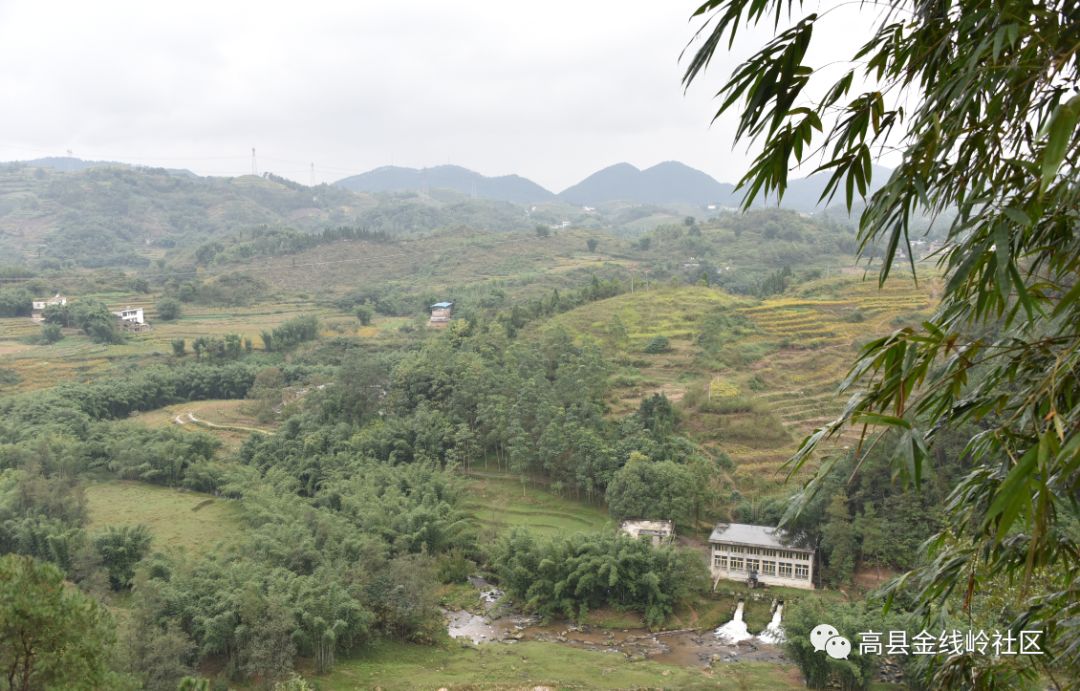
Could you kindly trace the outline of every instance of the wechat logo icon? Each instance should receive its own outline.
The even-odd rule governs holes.
[[[851,649],[851,644],[848,639],[840,635],[835,627],[826,624],[822,624],[815,627],[810,633],[810,640],[816,653],[823,651],[835,660],[847,659]]]

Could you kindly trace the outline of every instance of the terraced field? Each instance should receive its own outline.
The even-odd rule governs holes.
[[[761,331],[764,337],[773,339],[780,349],[755,365],[752,372],[768,389],[759,396],[794,434],[803,434],[835,417],[844,402],[836,393],[837,384],[845,375],[861,345],[874,337],[886,334],[901,324],[916,321],[932,309],[936,283],[932,278],[920,287],[907,278],[897,277],[879,290],[875,282],[842,277],[808,285],[794,297],[771,300],[743,311]]]
[[[370,327],[362,327],[356,319],[339,311],[303,299],[285,300],[246,307],[211,307],[185,304],[182,318],[171,322],[157,321],[154,305],[158,296],[118,293],[87,296],[104,301],[113,309],[129,306],[143,307],[153,328],[149,331],[129,334],[128,340],[122,344],[106,345],[94,343],[78,329],[64,329],[65,339],[51,345],[36,345],[30,341],[40,333],[41,326],[26,318],[0,318],[0,367],[14,371],[21,382],[2,393],[46,388],[68,380],[86,381],[109,371],[120,371],[151,362],[173,360],[171,340],[182,338],[187,339],[189,358],[191,340],[200,336],[220,337],[231,332],[251,339],[256,350],[262,348],[260,332],[271,329],[292,318],[309,314],[319,317],[326,335],[354,335],[366,338],[377,337],[385,322],[378,316]]]
[[[618,370],[615,379],[615,393],[611,401],[613,414],[624,414],[636,409],[642,398],[661,391],[673,400],[680,400],[687,389],[700,375],[697,362],[701,350],[695,343],[706,316],[717,311],[730,311],[748,302],[717,290],[699,286],[677,288],[663,287],[626,294],[580,307],[551,319],[542,329],[565,329],[580,339],[597,345]],[[650,342],[659,337],[668,339],[667,351],[654,353],[645,352]]]
[[[643,397],[659,391],[681,404],[683,429],[705,447],[728,454],[738,465],[733,479],[740,491],[766,490],[785,478],[781,467],[807,433],[837,416],[845,400],[836,391],[863,343],[907,323],[917,321],[932,309],[938,284],[934,276],[922,277],[918,287],[908,277],[897,276],[879,291],[876,281],[853,273],[846,273],[806,284],[786,296],[762,300],[734,297],[707,287],[666,288],[622,296],[586,305],[553,319],[552,326],[567,329],[583,341],[595,343],[618,368],[612,379],[611,413],[618,416],[633,411]],[[644,353],[645,345],[658,336],[669,338],[670,350],[657,354]],[[851,430],[833,443],[843,446],[857,443],[858,433]]]
[[[524,486],[516,475],[471,470],[468,474],[466,510],[472,513],[484,532],[494,537],[517,527],[527,528],[539,536],[548,537],[576,532],[600,530],[611,524],[604,507],[587,504],[558,496],[534,484]]]
[[[186,402],[132,415],[129,419],[136,423],[154,427],[174,427],[180,429],[207,432],[221,439],[227,448],[238,448],[252,433],[263,434],[274,434],[273,425],[262,424],[244,411],[246,400],[228,399],[224,400],[209,400]]]

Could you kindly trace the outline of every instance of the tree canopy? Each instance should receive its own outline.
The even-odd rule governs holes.
[[[893,470],[917,489],[930,469],[931,451],[940,432],[971,424],[969,472],[951,492],[949,522],[929,544],[926,563],[905,578],[929,612],[939,612],[951,597],[966,611],[995,573],[1011,574],[1023,582],[1020,613],[1010,625],[1047,630],[1048,660],[1075,669],[1080,663],[1080,512],[1076,499],[1080,481],[1080,264],[1078,160],[1080,156],[1080,23],[1074,2],[1029,0],[936,2],[891,0],[885,3],[869,40],[852,57],[842,77],[832,82],[805,60],[816,29],[830,19],[829,12],[797,14],[800,6],[780,0],[708,0],[694,14],[705,22],[691,44],[685,84],[701,79],[717,49],[733,42],[740,27],[772,21],[778,32],[769,43],[736,68],[719,92],[720,113],[738,111],[737,139],[759,142],[762,150],[741,181],[747,206],[761,194],[783,195],[792,166],[802,164],[832,173],[823,200],[842,190],[848,208],[865,198],[859,221],[860,247],[884,246],[879,276],[883,283],[899,258],[910,257],[914,217],[926,213],[946,226],[946,241],[937,256],[945,284],[937,311],[919,327],[905,327],[865,345],[843,387],[853,395],[841,417],[808,436],[791,462],[799,470],[823,440],[854,424],[892,449]],[[867,196],[875,152],[895,148],[902,157],[883,187]],[[934,671],[938,684],[963,679],[972,656],[959,656]],[[802,495],[810,499],[836,459],[827,459]],[[786,10],[794,19],[786,29],[779,26]]]
[[[45,688],[89,689],[109,687],[114,680],[108,664],[114,639],[112,622],[106,610],[93,599],[64,584],[62,572],[54,565],[23,556],[8,554],[0,557],[0,666],[7,688],[18,691]]]

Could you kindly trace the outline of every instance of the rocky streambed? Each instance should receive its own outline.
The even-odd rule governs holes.
[[[485,612],[477,613],[462,610],[445,612],[449,636],[476,644],[500,643],[509,644],[519,641],[551,642],[588,650],[620,655],[629,659],[647,659],[673,665],[706,667],[714,663],[747,660],[781,661],[786,659],[780,647],[772,640],[751,636],[733,638],[719,635],[713,629],[654,632],[644,629],[610,629],[576,625],[565,622],[542,624],[538,618],[514,613],[502,613],[496,604],[503,594],[481,579],[471,579],[480,592]]]

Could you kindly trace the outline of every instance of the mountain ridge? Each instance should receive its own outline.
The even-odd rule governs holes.
[[[435,188],[448,189],[471,196],[500,201],[526,204],[553,200],[555,194],[527,178],[514,174],[489,177],[460,166],[447,164],[425,168],[415,168],[392,166],[384,166],[336,181],[334,185],[356,192],[388,192],[417,191]]]

